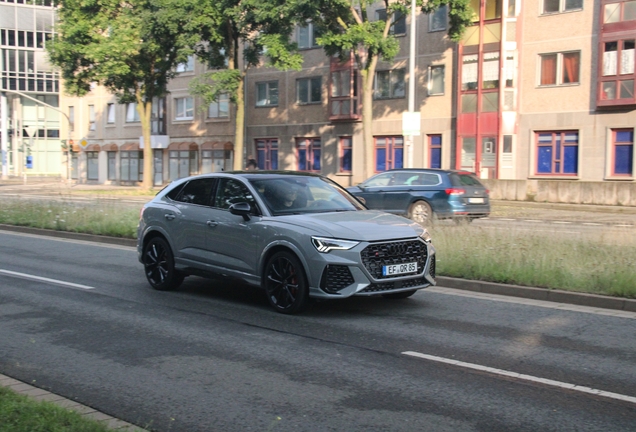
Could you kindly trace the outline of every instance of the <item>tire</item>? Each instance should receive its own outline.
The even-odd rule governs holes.
[[[409,297],[413,295],[418,290],[409,290],[411,291],[406,291],[395,293],[388,294],[384,294],[383,297],[389,299],[404,299]]]
[[[154,237],[145,245],[143,253],[143,261],[146,277],[151,286],[155,289],[161,291],[168,291],[176,289],[182,283],[184,276],[175,270],[174,261],[174,256],[170,247],[166,240],[161,237]]]
[[[296,256],[289,252],[285,251],[281,251],[274,254],[269,260],[266,265],[262,284],[270,304],[276,311],[285,314],[295,314],[303,311],[308,306],[309,302],[308,286],[304,269]]]
[[[424,201],[420,200],[413,203],[410,207],[408,213],[408,218],[422,225],[428,225],[432,223],[434,215],[432,210],[429,204]]]

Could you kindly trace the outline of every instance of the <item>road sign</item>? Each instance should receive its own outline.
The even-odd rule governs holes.
[[[421,121],[420,116],[420,112],[403,112],[403,136],[420,136],[420,123]]]

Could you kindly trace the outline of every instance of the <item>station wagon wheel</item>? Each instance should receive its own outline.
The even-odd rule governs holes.
[[[425,225],[432,223],[433,219],[433,214],[432,210],[430,206],[427,202],[421,200],[413,203],[409,208],[408,217],[412,220],[420,224]]]
[[[298,313],[305,309],[309,302],[308,287],[304,270],[299,260],[292,254],[286,251],[282,251],[273,255],[269,260],[266,266],[263,280],[263,284],[269,303],[276,311],[286,314],[293,314]]]
[[[409,297],[413,295],[418,290],[408,290],[410,291],[405,291],[396,293],[384,294],[383,296],[384,298],[393,299],[404,299]]]
[[[175,270],[173,253],[167,241],[160,237],[155,237],[148,242],[144,248],[143,255],[143,261],[145,273],[148,281],[154,289],[162,291],[174,290],[182,283],[184,276]]]

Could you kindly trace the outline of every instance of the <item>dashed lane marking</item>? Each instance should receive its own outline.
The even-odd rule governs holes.
[[[58,285],[87,290],[91,290],[96,288],[90,286],[48,278],[16,272],[0,269],[0,274],[4,274],[8,276],[23,279],[49,283]]]

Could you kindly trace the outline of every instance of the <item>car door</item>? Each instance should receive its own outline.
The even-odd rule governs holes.
[[[372,177],[357,186],[357,190],[354,190],[354,195],[363,198],[367,207],[370,209],[385,210],[385,198],[384,194],[389,190],[394,174],[393,172],[385,172]]]

